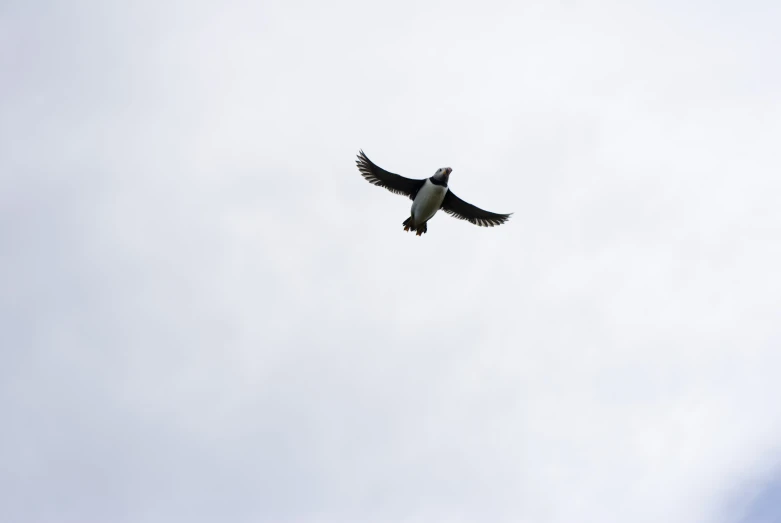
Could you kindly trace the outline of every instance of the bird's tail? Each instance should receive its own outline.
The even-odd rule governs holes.
[[[422,224],[416,226],[412,217],[410,217],[403,222],[405,232],[410,230],[417,231],[417,236],[421,236],[423,234],[427,232],[427,225],[425,222]]]

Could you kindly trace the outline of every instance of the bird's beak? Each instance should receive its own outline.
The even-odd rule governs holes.
[[[450,167],[446,168],[446,174],[449,175],[451,174],[452,170],[452,168],[448,168]]]

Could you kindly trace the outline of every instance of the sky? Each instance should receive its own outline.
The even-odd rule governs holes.
[[[780,3],[768,1],[541,2],[173,1],[5,1],[0,6],[0,503],[0,520],[22,523],[309,522],[766,523],[781,521],[781,241],[781,152]],[[491,211],[515,214],[505,226],[484,229],[439,213],[421,238],[402,231],[411,201],[365,183],[354,165],[360,147],[381,167],[412,178],[430,177],[439,167],[453,167],[449,185],[461,198]]]

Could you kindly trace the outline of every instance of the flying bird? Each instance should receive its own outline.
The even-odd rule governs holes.
[[[449,189],[448,182],[452,169],[448,167],[438,169],[432,177],[425,179],[411,179],[387,171],[377,166],[360,149],[356,163],[361,175],[372,184],[385,188],[393,193],[407,196],[413,201],[409,218],[402,223],[405,231],[416,231],[417,237],[427,232],[427,222],[441,209],[455,218],[466,220],[476,225],[490,227],[503,224],[510,218],[511,214],[498,214],[483,210],[462,200]]]

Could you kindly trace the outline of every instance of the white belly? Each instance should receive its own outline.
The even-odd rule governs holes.
[[[434,216],[434,215],[440,208],[448,189],[447,187],[434,184],[428,180],[426,181],[417,194],[411,208],[411,213],[415,226],[420,225],[424,223]]]

